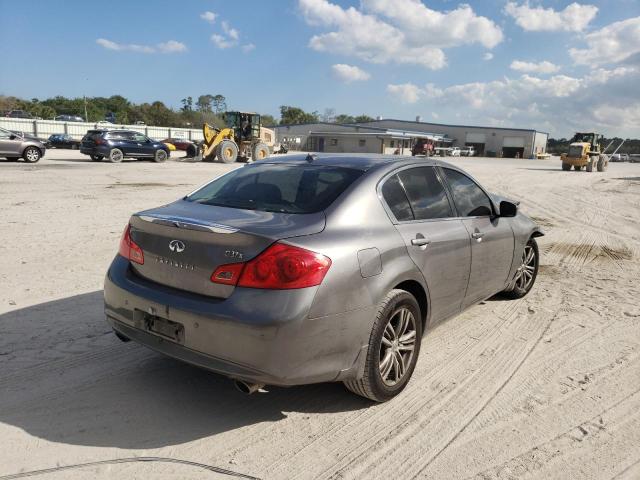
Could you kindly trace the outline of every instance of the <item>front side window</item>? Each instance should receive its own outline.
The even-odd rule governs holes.
[[[398,175],[406,193],[408,198],[416,220],[426,220],[442,218],[453,217],[453,210],[449,202],[445,189],[437,176],[433,167],[419,167],[401,171]]]
[[[465,175],[455,170],[443,168],[446,177],[452,191],[453,199],[458,211],[459,215],[464,217],[471,216],[491,216],[493,211],[490,199],[484,192],[475,182]]]

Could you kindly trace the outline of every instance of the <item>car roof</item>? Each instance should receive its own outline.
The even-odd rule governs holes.
[[[388,166],[400,166],[410,164],[426,165],[430,166],[437,165],[452,167],[450,164],[428,157],[417,157],[393,155],[373,154],[360,155],[354,154],[314,153],[305,153],[276,157],[272,156],[258,163],[287,164],[297,165],[304,164],[311,164],[321,166],[329,166],[349,168],[365,171],[369,170],[375,167]]]

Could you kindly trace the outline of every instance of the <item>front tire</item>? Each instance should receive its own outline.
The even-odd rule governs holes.
[[[607,170],[608,163],[607,158],[605,155],[600,155],[598,159],[597,166],[598,173],[599,172],[603,172]]]
[[[224,139],[217,147],[217,157],[220,162],[225,163],[233,163],[237,160],[238,154],[238,147],[236,143],[230,140]]]
[[[539,250],[535,238],[531,238],[525,246],[522,257],[520,266],[519,266],[512,284],[509,289],[505,290],[502,294],[508,298],[515,299],[521,298],[529,293],[535,282],[537,276],[539,265]]]
[[[367,352],[363,377],[357,380],[344,381],[346,388],[356,394],[377,402],[387,401],[400,393],[406,386],[413,373],[419,353],[422,334],[422,319],[417,301],[411,294],[403,290],[393,289],[380,304],[371,331]]]
[[[167,151],[160,149],[155,152],[154,161],[157,163],[161,163],[166,161],[168,157]]]
[[[23,154],[23,158],[26,162],[31,163],[35,163],[39,161],[41,157],[41,153],[39,149],[35,147],[28,147],[24,150]]]
[[[567,171],[571,170],[571,165],[563,162],[562,165],[562,169],[563,171]]]

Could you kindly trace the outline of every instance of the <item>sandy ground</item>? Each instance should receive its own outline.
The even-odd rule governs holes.
[[[104,322],[102,310],[102,280],[130,213],[171,201],[233,166],[172,161],[163,164],[128,162],[121,164],[93,163],[77,153],[51,150],[39,164],[0,162],[0,476],[98,461],[143,457],[187,460],[262,478],[483,478],[640,478],[640,164],[611,164],[608,173],[562,172],[558,161],[454,159],[493,191],[522,200],[521,208],[536,219],[549,234],[540,241],[542,260],[537,283],[530,295],[519,301],[488,300],[426,334],[417,368],[405,393],[387,404],[373,405],[346,392],[339,383],[279,389],[251,396],[240,395],[227,379],[163,357],[137,345],[118,341]],[[69,478],[230,478],[194,465],[156,460],[99,464],[41,474],[38,478],[56,479]]]

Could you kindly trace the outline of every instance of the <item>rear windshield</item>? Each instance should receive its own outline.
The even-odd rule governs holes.
[[[347,168],[306,165],[259,164],[239,168],[215,180],[186,198],[184,200],[210,205],[244,209],[296,214],[315,213],[325,209],[351,184],[362,175],[362,171]]]

